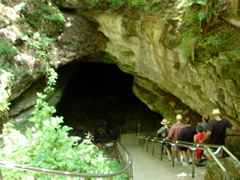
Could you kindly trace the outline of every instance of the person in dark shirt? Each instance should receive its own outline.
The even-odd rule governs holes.
[[[193,142],[194,142],[194,136],[197,132],[195,127],[191,125],[191,120],[188,118],[187,117],[185,123],[186,127],[183,128],[180,132],[179,137],[178,135],[178,140],[182,141]],[[186,147],[180,146],[179,148],[184,158],[183,166],[184,164],[184,166],[189,164],[190,162],[191,164],[192,151]]]
[[[222,118],[221,114],[219,110],[220,109],[213,109],[212,114],[214,119],[213,120],[209,122],[208,130],[202,141],[202,142],[206,141],[208,145],[209,144],[220,145],[225,145],[225,140],[226,132],[227,128],[231,129],[231,130],[240,132],[240,130],[233,126],[229,120]],[[213,159],[207,150],[204,150],[204,154],[210,161]],[[221,157],[222,155],[222,151],[220,151],[217,156],[217,157]]]

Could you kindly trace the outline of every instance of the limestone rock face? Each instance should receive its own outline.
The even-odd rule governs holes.
[[[115,57],[117,65],[124,71],[132,74],[135,78],[135,83],[140,87],[149,91],[149,96],[158,97],[158,93],[152,89],[148,88],[150,84],[164,91],[173,95],[179,99],[193,110],[200,114],[209,113],[210,115],[213,108],[219,108],[225,118],[229,118],[234,125],[239,125],[240,110],[239,89],[233,80],[223,78],[219,69],[219,62],[218,58],[211,60],[207,66],[202,66],[194,67],[184,56],[182,52],[178,48],[170,49],[166,48],[161,41],[162,36],[164,36],[164,26],[158,25],[156,20],[153,18],[145,19],[144,21],[136,20],[133,25],[135,34],[132,33],[123,25],[124,17],[110,14],[97,14],[95,18],[99,24],[98,30],[104,33],[105,36],[109,38],[106,49],[107,52]],[[152,109],[159,111],[163,115],[164,111],[160,110],[158,98],[149,104],[148,101],[149,97],[143,96],[142,93],[136,93],[139,98],[148,105]],[[138,87],[136,85],[134,91],[137,92]]]

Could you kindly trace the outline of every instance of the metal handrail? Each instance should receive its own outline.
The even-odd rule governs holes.
[[[230,180],[229,174],[228,173],[226,169],[218,159],[215,155],[220,149],[223,149],[236,163],[240,165],[240,163],[238,159],[224,146],[222,145],[214,145],[210,144],[196,143],[183,141],[173,140],[161,138],[146,136],[139,136],[138,138],[142,140],[145,139],[146,141],[146,145],[148,146],[148,139],[149,140],[153,141],[151,142],[155,142],[155,141],[160,143],[160,160],[162,160],[163,143],[165,142],[171,144],[173,148],[177,146],[182,146],[190,148],[192,150],[199,149],[203,150],[207,150],[219,166],[221,168],[225,175],[224,179]],[[193,152],[192,158],[193,162],[192,167],[192,176],[194,179],[194,175],[195,161],[194,154]],[[213,152],[212,151],[210,148],[217,148],[217,151]],[[174,156],[172,159],[172,164],[174,168]],[[140,143],[140,140],[139,143],[143,149],[143,142]],[[152,150],[152,154],[154,155],[153,151],[155,150]],[[148,152],[148,147],[147,147],[146,148]]]
[[[226,137],[229,136],[240,136],[239,134],[227,134]]]
[[[120,146],[123,149],[127,156],[127,164],[123,169],[119,171],[114,173],[104,174],[97,174],[81,173],[77,173],[69,172],[65,171],[53,170],[42,168],[35,167],[31,166],[13,163],[10,162],[0,161],[0,166],[3,167],[14,169],[19,169],[24,171],[28,171],[46,174],[56,175],[72,177],[92,178],[108,178],[111,180],[112,178],[113,177],[124,173],[128,170],[130,170],[130,175],[129,179],[132,179],[132,156],[120,142],[117,142],[119,147]],[[4,180],[3,179],[0,169],[0,180]]]

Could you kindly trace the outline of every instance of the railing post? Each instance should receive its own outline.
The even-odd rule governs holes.
[[[139,122],[137,123],[138,129],[137,135],[141,135],[141,123]]]
[[[149,137],[147,137],[146,140],[146,150],[148,153],[148,141]]]
[[[152,155],[154,155],[154,145],[155,139],[156,138],[152,139]]]
[[[159,141],[160,143],[160,159],[162,162],[163,149],[163,141]]]
[[[195,176],[195,150],[192,150],[192,178],[196,177]]]
[[[174,167],[175,163],[175,161],[174,161],[176,157],[175,156],[175,151],[177,151],[176,148],[176,144],[171,144],[172,152],[172,167]]]
[[[133,162],[131,162],[130,171],[130,180],[133,180]]]

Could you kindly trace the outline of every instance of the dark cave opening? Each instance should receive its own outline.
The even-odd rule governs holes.
[[[64,124],[74,128],[70,131],[70,135],[76,135],[82,137],[84,137],[86,133],[90,132],[94,137],[94,141],[98,143],[102,143],[117,139],[120,133],[120,128],[122,132],[133,133],[137,132],[137,122],[141,122],[143,124],[144,130],[149,132],[156,131],[162,116],[152,111],[136,97],[132,91],[133,76],[122,72],[116,65],[92,62],[71,63],[68,68],[64,67],[58,71],[59,75],[65,71],[73,70],[75,71],[68,82],[62,95],[61,99],[57,105],[57,111],[56,115],[64,117]]]

